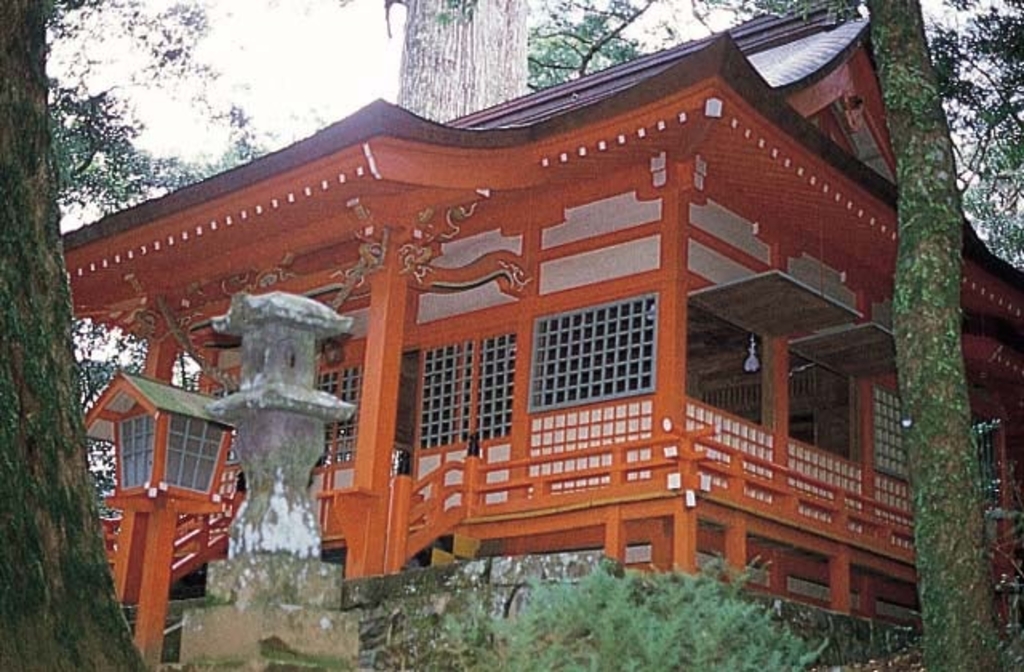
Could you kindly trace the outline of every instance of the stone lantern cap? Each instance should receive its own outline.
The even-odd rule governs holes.
[[[330,307],[307,297],[279,292],[260,295],[236,294],[232,299],[229,313],[213,319],[213,327],[216,331],[242,337],[242,379],[239,391],[208,405],[206,409],[213,417],[237,423],[264,411],[278,411],[317,419],[326,422],[344,421],[351,417],[354,407],[331,394],[313,389],[315,339],[349,332],[353,322],[352,318],[339,315]]]
[[[322,303],[302,297],[281,292],[272,292],[260,295],[236,294],[232,299],[230,311],[225,315],[213,318],[212,326],[218,332],[236,336],[240,336],[266,324],[272,323],[311,333],[318,339],[349,332],[354,318],[340,315]]]
[[[243,390],[208,404],[205,409],[210,415],[222,422],[236,422],[261,411],[283,411],[318,419],[324,422],[340,422],[348,420],[354,414],[355,406],[327,393],[282,383],[271,383]]]

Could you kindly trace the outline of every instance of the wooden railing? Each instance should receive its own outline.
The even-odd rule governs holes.
[[[334,507],[338,505],[339,500],[338,495],[352,488],[354,481],[354,461],[334,461],[325,465],[315,467],[312,472],[311,494],[316,502],[318,517],[323,535],[323,540],[328,543],[338,543],[342,538],[340,531],[334,529],[331,522]]]
[[[772,440],[764,428],[690,399],[687,404],[687,428],[692,431],[702,429],[709,430],[710,434],[696,441],[697,450],[710,458],[701,464],[700,472],[712,485],[708,498],[770,518],[817,531],[840,540],[909,561],[913,559],[912,524],[907,486],[904,482],[879,474],[874,474],[874,498],[863,497],[865,472],[862,466],[795,440],[788,440],[785,465],[772,460]]]
[[[711,501],[908,561],[913,560],[911,511],[907,484],[899,479],[865,470],[861,465],[791,439],[779,446],[768,429],[693,399],[686,402],[685,426],[655,434],[651,400],[638,399],[531,416],[527,456],[513,460],[511,444],[494,441],[484,445],[481,458],[466,458],[466,446],[442,446],[419,458],[409,506],[407,552],[412,555],[463,523],[608,503],[679,496],[682,489],[694,489]],[[218,490],[223,506],[220,513],[181,515],[178,524],[173,571],[176,579],[226,550],[229,526],[242,499],[235,494],[238,465],[226,467]],[[332,510],[353,487],[353,463],[339,462],[314,469],[313,481],[325,543],[343,543],[341,532],[332,526]],[[109,557],[116,553],[118,521],[103,521]]]
[[[495,520],[548,510],[554,512],[576,506],[678,496],[681,489],[702,489],[708,500],[906,561],[913,561],[912,526],[906,483],[883,475],[872,473],[874,498],[864,497],[866,472],[863,466],[795,440],[786,441],[781,457],[770,430],[707,405],[692,400],[687,403],[685,428],[654,436],[643,404],[637,414],[621,413],[621,404],[575,412],[575,417],[533,418],[531,447],[528,456],[517,460],[478,458],[468,460],[452,446],[434,468],[415,481],[410,519],[410,552],[415,552],[463,521]]]
[[[185,514],[179,516],[174,545],[175,550],[172,568],[172,582],[185,576],[211,560],[226,557],[229,540],[229,528],[244,498],[244,493],[238,492],[237,487],[241,467],[236,463],[226,465],[222,471],[220,484],[217,489],[217,496],[221,504],[221,511],[209,514]]]
[[[416,553],[437,538],[448,532],[468,514],[468,485],[476,480],[476,476],[471,473],[472,467],[465,458],[465,451],[448,451],[442,464],[415,481],[409,517],[409,537],[407,548],[410,554]]]

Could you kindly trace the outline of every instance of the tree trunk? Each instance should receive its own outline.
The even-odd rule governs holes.
[[[878,63],[890,131],[897,160],[899,240],[894,306],[897,364],[915,516],[915,542],[924,633],[925,665],[930,672],[999,669],[990,574],[985,548],[979,462],[970,433],[970,411],[961,346],[960,288],[963,215],[957,185],[951,140],[928,51],[919,0],[871,0],[872,45]]]
[[[46,101],[45,27],[49,3],[41,0],[5,0],[0,6],[0,335],[0,511],[5,555],[0,567],[0,670],[125,670],[142,669],[124,621],[113,598],[113,588],[102,545],[99,524],[86,471],[84,438],[73,371],[69,293],[60,250]]]
[[[527,0],[406,0],[407,14],[398,101],[399,105],[419,115],[435,121],[448,121],[527,93]]]

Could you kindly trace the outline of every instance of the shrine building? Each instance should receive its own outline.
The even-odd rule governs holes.
[[[193,397],[168,387],[174,364],[183,353],[201,369],[201,392],[216,396],[237,383],[239,343],[210,329],[235,293],[281,291],[309,296],[354,319],[351,336],[321,343],[316,385],[358,406],[352,420],[326,427],[323,457],[310,467],[323,535],[323,553],[348,577],[377,575],[462,557],[599,549],[629,567],[693,571],[717,556],[738,569],[755,562],[751,588],[864,617],[906,622],[917,619],[912,512],[896,384],[891,315],[897,240],[895,168],[865,20],[836,21],[824,10],[806,15],[757,18],[729,31],[644,57],[444,124],[432,123],[381,100],[281,151],[111,216],[63,236],[75,315],[136,333],[149,343],[144,377],[122,375],[86,420],[91,432],[117,444],[118,480],[112,502],[123,514],[106,524],[118,598],[140,607],[137,641],[156,638],[172,583],[226,554],[226,529],[243,495],[226,428],[210,420]],[[1024,442],[1024,276],[993,255],[966,224],[963,265],[964,353],[990,503],[1008,507]]]

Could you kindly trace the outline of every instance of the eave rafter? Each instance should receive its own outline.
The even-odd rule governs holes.
[[[730,194],[732,202],[758,203],[757,212],[746,213],[761,227],[785,226],[787,235],[825,263],[867,277],[880,277],[879,272],[890,272],[895,264],[897,233],[894,209],[881,198],[869,192],[831,164],[768,123],[736,95],[725,92],[718,125],[709,135],[698,164],[707,166],[694,178],[697,189],[718,200]]]
[[[490,197],[494,188],[500,193],[580,179],[641,161],[664,162],[666,148],[676,157],[697,144],[708,128],[700,113],[707,90],[679,95],[584,128],[546,134],[544,141],[491,149],[447,147],[386,137],[373,138],[278,176],[178,211],[167,205],[168,213],[162,216],[160,201],[149,207],[158,216],[140,225],[127,226],[125,232],[73,245],[67,255],[77,312],[117,320],[141,307],[140,284],[149,296],[184,295],[188,286],[208,284],[213,278],[235,283],[237,289],[258,287],[269,278],[285,279],[273,270],[286,255],[297,259],[311,251],[352,239],[366,225],[359,213],[371,210],[380,225],[415,231],[417,215],[429,209],[444,210]],[[488,272],[497,272],[514,292],[523,278],[523,265],[504,258]],[[451,287],[461,286],[466,277],[452,278]]]
[[[961,301],[964,308],[982,314],[989,314],[1007,320],[1019,330],[1024,330],[1024,300],[1019,291],[985,272],[979,265],[969,260],[964,261],[961,282]]]

